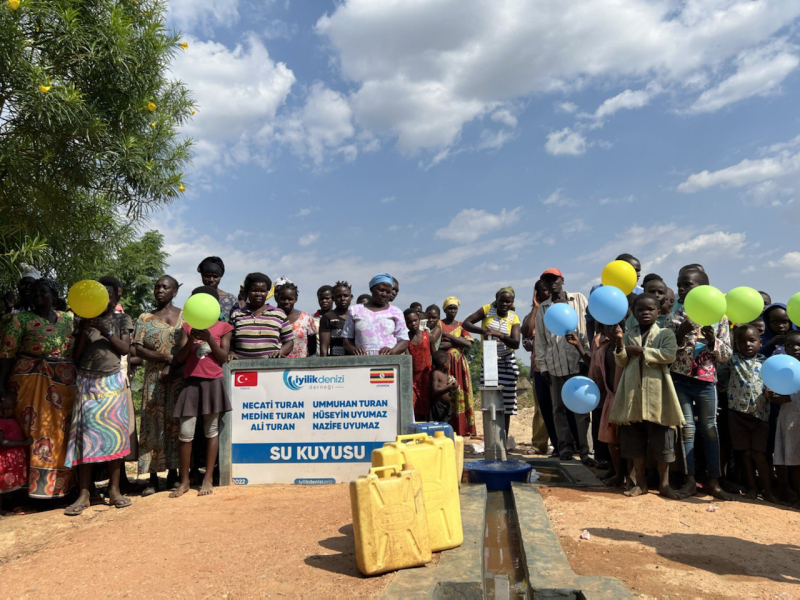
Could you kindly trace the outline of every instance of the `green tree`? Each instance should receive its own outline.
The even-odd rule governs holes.
[[[150,209],[164,205],[184,191],[182,171],[190,157],[191,140],[178,136],[178,128],[193,114],[193,101],[185,85],[168,77],[174,53],[186,49],[178,34],[165,27],[165,0],[8,0],[0,5],[0,259],[9,267],[28,261],[68,283],[96,268],[134,238],[133,225]],[[11,283],[18,273],[4,268],[0,277]]]

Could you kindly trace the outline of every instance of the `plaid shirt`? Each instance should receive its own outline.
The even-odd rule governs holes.
[[[544,324],[544,317],[547,311],[553,304],[552,299],[548,299],[539,306],[535,318],[535,364],[541,372],[546,372],[561,377],[580,373],[580,352],[563,337],[553,335]],[[578,327],[575,333],[586,352],[589,352],[589,342],[587,334],[585,316],[588,304],[586,298],[582,294],[565,292],[568,304],[574,308],[578,316]]]

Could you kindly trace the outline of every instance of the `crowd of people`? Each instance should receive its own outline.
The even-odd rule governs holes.
[[[538,417],[542,421],[555,455],[566,461],[577,457],[590,467],[608,462],[608,485],[625,485],[628,496],[646,493],[649,479],[668,498],[678,499],[696,493],[700,474],[706,492],[725,500],[739,492],[769,501],[796,501],[800,486],[800,453],[795,430],[800,422],[800,396],[779,396],[764,388],[759,371],[765,356],[783,352],[800,358],[800,335],[788,318],[785,305],[772,303],[766,294],[764,315],[751,323],[731,325],[725,317],[713,327],[700,327],[687,318],[682,302],[692,288],[710,283],[701,264],[687,265],[678,274],[675,294],[660,275],[648,274],[629,297],[630,313],[617,325],[600,325],[591,317],[585,295],[567,291],[560,269],[546,268],[534,288],[532,308],[522,321],[517,314],[514,288],[498,289],[494,299],[459,321],[460,300],[453,296],[426,308],[414,302],[404,311],[394,306],[400,283],[388,273],[376,274],[354,304],[351,284],[343,280],[317,289],[318,310],[313,314],[296,309],[300,291],[292,281],[255,272],[247,275],[236,296],[219,287],[226,270],[220,257],[206,257],[197,268],[202,285],[191,291],[216,296],[221,310],[217,323],[202,331],[188,326],[175,302],[181,283],[167,274],[154,282],[153,310],[132,318],[121,309],[122,285],[111,275],[100,279],[110,298],[104,313],[91,320],[74,316],[60,297],[60,286],[29,268],[20,277],[16,302],[9,302],[0,325],[0,384],[4,392],[0,420],[0,495],[17,490],[35,499],[74,498],[64,513],[77,516],[91,504],[95,480],[108,479],[108,501],[119,509],[130,505],[133,486],[125,476],[124,462],[137,462],[138,474],[150,476],[142,495],[166,491],[175,499],[188,492],[194,479],[201,495],[212,494],[221,414],[232,409],[222,378],[224,364],[230,360],[411,354],[413,369],[413,406],[415,421],[449,422],[458,435],[475,436],[474,394],[467,355],[475,336],[496,342],[499,382],[503,387],[506,430],[517,411],[518,348],[529,350]],[[587,373],[601,389],[602,401],[593,414],[575,414],[565,406],[561,389],[571,377]],[[579,316],[577,329],[561,338],[546,329],[545,313],[556,303],[570,304]],[[143,367],[142,402],[138,430],[130,390],[132,373]],[[626,253],[617,258],[629,262],[640,276],[641,263]],[[161,472],[167,472],[166,490],[159,488]]]

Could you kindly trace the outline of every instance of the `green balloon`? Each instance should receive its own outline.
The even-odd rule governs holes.
[[[740,324],[749,323],[761,315],[764,308],[764,303],[763,298],[758,291],[750,287],[736,287],[729,291],[726,297],[727,305],[727,309],[726,314],[731,322]]]
[[[183,309],[183,315],[185,320],[193,329],[204,330],[209,328],[219,321],[220,313],[220,307],[218,299],[208,294],[201,293],[192,295],[186,302]]]
[[[795,325],[800,326],[800,291],[791,297],[787,305],[787,314],[790,319]]]
[[[702,285],[691,290],[686,296],[684,306],[687,316],[695,323],[701,326],[708,326],[719,322],[725,316],[727,305],[725,295],[715,287],[707,285]]]

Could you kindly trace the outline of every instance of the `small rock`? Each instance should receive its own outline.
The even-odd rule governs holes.
[[[589,530],[585,530],[581,533],[580,538],[580,539],[585,540],[590,540],[591,538],[591,534],[587,531]]]
[[[719,506],[711,504],[706,508],[707,512],[716,512],[719,510]]]

